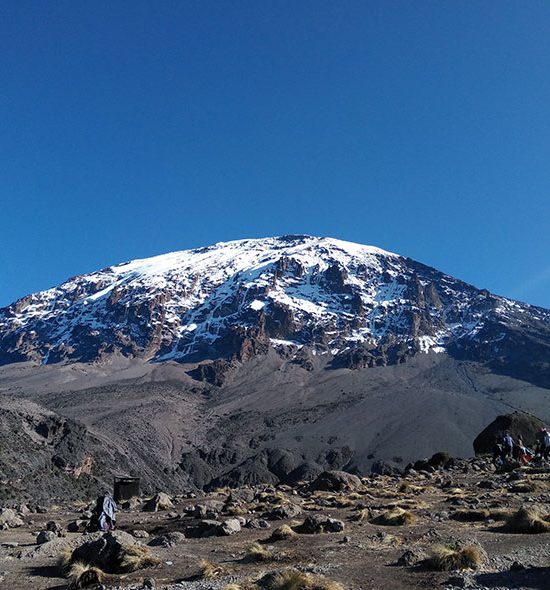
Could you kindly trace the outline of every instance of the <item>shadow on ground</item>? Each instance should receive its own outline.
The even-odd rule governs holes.
[[[550,590],[550,567],[534,567],[516,571],[479,574],[476,578],[476,582],[488,588],[508,588],[512,589],[523,588],[537,590]]]

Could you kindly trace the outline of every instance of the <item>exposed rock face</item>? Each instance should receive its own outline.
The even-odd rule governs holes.
[[[460,358],[483,360],[502,373],[527,375],[541,386],[550,385],[550,312],[489,294],[412,260],[375,248],[332,239],[303,236],[285,236],[277,238],[237,241],[130,262],[71,279],[57,288],[28,296],[0,310],[0,364],[29,360],[47,364],[63,361],[94,361],[115,353],[152,360],[201,361],[221,358],[243,363],[273,347],[308,370],[312,370],[312,355],[327,354],[334,356],[334,367],[359,368],[397,364],[422,351],[448,352]],[[199,380],[220,386],[231,377],[232,363],[203,365],[191,374]]]
[[[74,420],[63,417],[32,402],[3,398],[0,402],[0,446],[2,450],[0,457],[0,501],[12,497],[25,497],[37,500],[48,500],[51,496],[68,492],[73,497],[77,497],[79,493],[94,491],[106,483],[94,478],[95,473],[101,474],[105,462],[113,460],[121,467],[127,464],[125,459],[111,449],[106,452],[101,443],[85,427]]]
[[[480,433],[474,441],[473,445],[475,454],[491,453],[495,444],[498,435],[508,431],[516,441],[518,437],[521,437],[524,443],[531,446],[535,440],[536,434],[541,427],[546,426],[543,422],[535,416],[524,412],[513,412],[513,413],[499,416]]]

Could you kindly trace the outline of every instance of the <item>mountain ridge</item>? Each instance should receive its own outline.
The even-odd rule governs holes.
[[[31,294],[0,310],[0,365],[29,360],[43,364],[96,361],[115,353],[152,361],[202,362],[219,359],[242,362],[273,347],[285,356],[330,355],[335,365],[352,368],[396,364],[422,352],[448,353],[471,359],[477,355],[492,362],[510,347],[507,340],[516,340],[520,330],[522,338],[542,342],[545,353],[550,341],[550,311],[492,294],[404,256],[377,248],[340,240],[303,235],[288,235],[271,238],[237,240],[130,261],[68,279],[58,287]],[[537,363],[543,363],[540,353],[533,355]]]

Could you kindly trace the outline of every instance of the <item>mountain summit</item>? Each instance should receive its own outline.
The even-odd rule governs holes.
[[[240,240],[128,262],[67,280],[61,286],[27,296],[0,311],[0,364],[29,360],[46,364],[76,361],[94,361],[114,353],[155,361],[197,362],[220,358],[244,361],[273,347],[286,356],[295,354],[326,355],[334,365],[352,368],[400,363],[413,355],[432,351],[501,364],[524,364],[527,371],[544,370],[550,342],[550,312],[488,293],[415,261],[377,248],[334,239],[305,236],[283,236],[273,238]],[[528,348],[528,360],[517,346]]]

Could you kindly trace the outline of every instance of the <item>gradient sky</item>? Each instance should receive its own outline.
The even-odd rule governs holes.
[[[0,4],[0,307],[30,292],[48,288],[72,276],[126,260],[233,239],[295,233],[331,236],[381,247],[407,255],[493,292],[550,308],[550,4],[547,0],[393,1],[256,0],[242,1],[3,0]]]

